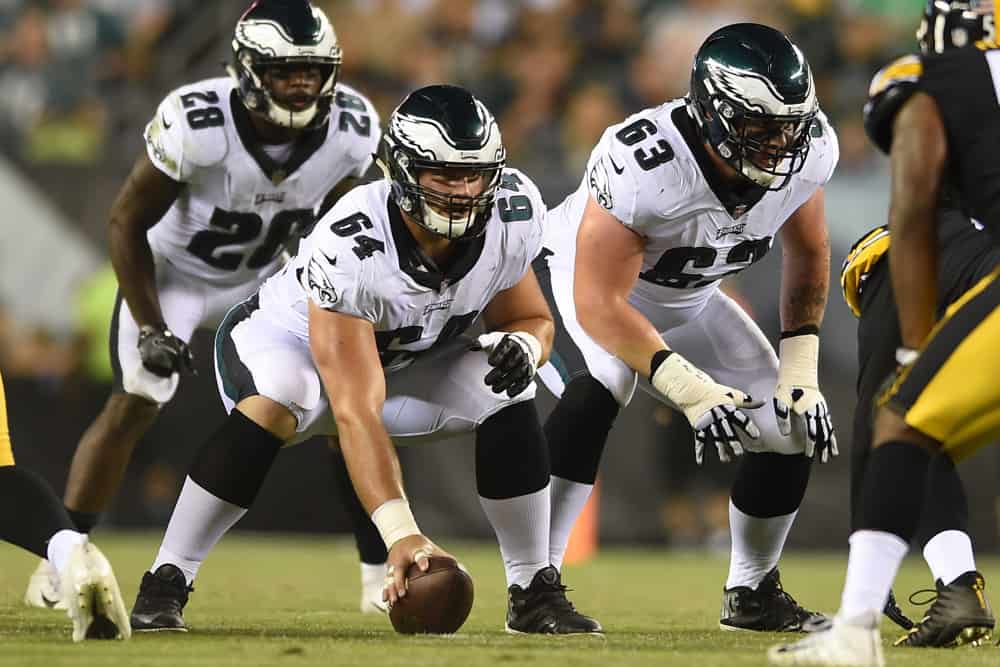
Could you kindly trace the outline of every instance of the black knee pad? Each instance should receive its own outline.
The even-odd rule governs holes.
[[[552,461],[552,475],[583,484],[591,484],[595,482],[602,454],[609,433],[619,412],[620,408],[610,391],[589,374],[573,379],[565,388],[562,397],[546,422],[544,430]]]
[[[731,498],[733,503],[741,512],[754,517],[767,518],[787,515],[797,510],[801,503],[807,486],[811,468],[811,460],[801,455],[788,455],[773,453],[763,453],[747,452],[741,458],[740,467],[732,488]]]
[[[243,508],[250,508],[282,444],[281,440],[248,418],[235,408],[226,420],[212,436],[203,444],[196,456],[189,473],[190,478],[207,491],[221,499]]]
[[[493,499],[504,499],[526,495],[543,489],[549,482],[550,472],[549,455],[534,401],[523,401],[504,408],[484,421],[476,430],[476,475],[478,492],[483,497]]]

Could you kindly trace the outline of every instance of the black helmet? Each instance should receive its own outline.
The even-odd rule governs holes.
[[[742,23],[723,27],[710,35],[697,52],[692,68],[691,87],[687,100],[689,112],[699,126],[702,136],[723,159],[754,183],[775,190],[785,187],[793,175],[801,170],[808,154],[811,126],[819,109],[811,70],[801,50],[779,31],[760,24]],[[767,139],[780,135],[786,136],[783,145],[776,145]]]
[[[378,149],[379,164],[391,184],[393,197],[399,208],[420,225],[434,233],[452,239],[473,237],[482,234],[490,217],[506,154],[496,120],[484,104],[464,88],[447,85],[432,85],[417,90],[408,95],[392,114]],[[419,185],[418,178],[423,171],[450,169],[472,170],[481,173],[486,188],[477,196],[447,195]]]
[[[322,10],[313,6],[309,0],[256,0],[237,23],[232,44],[233,64],[227,68],[236,81],[240,98],[248,109],[263,114],[274,124],[297,129],[321,125],[327,119],[342,58],[342,52],[332,25]],[[320,66],[323,79],[319,94],[312,104],[301,112],[280,106],[262,80],[263,70],[269,66],[302,64]]]
[[[991,40],[996,38],[993,0],[927,0],[922,20],[916,34],[922,53],[941,53],[946,50],[968,46],[986,38]]]

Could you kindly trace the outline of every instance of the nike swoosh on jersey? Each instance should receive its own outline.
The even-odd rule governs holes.
[[[616,174],[619,175],[623,174],[624,170],[624,167],[619,167],[610,155],[608,157]]]
[[[169,130],[172,126],[172,124],[168,123],[166,118],[161,113],[161,119],[164,129]]]

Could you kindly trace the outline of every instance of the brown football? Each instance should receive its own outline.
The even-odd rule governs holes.
[[[453,634],[463,625],[473,607],[474,591],[473,582],[469,574],[457,561],[449,557],[431,556],[427,572],[422,570],[414,563],[407,571],[408,585],[406,596],[397,601],[390,610],[389,616],[395,630],[402,634]]]

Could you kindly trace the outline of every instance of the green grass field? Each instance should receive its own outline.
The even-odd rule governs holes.
[[[142,666],[289,665],[364,665],[368,667],[430,665],[658,665],[764,665],[763,651],[781,636],[720,632],[717,627],[720,592],[727,569],[724,557],[645,550],[607,549],[588,565],[566,569],[565,578],[576,606],[600,618],[607,630],[607,640],[510,637],[503,632],[505,596],[502,568],[494,545],[442,541],[469,568],[476,582],[476,602],[471,617],[456,637],[397,637],[386,619],[358,614],[358,570],[352,546],[347,541],[235,534],[224,540],[203,569],[186,614],[191,633],[138,635],[129,642],[88,642],[74,646],[69,640],[69,624],[62,612],[28,609],[19,600],[36,559],[6,544],[0,550],[0,665],[127,665]],[[844,554],[788,556],[781,569],[786,588],[801,601],[821,610],[836,610],[846,561]],[[128,606],[133,602],[139,579],[154,554],[160,535],[99,535],[97,540],[114,564]],[[909,666],[1000,665],[1000,649],[992,646],[954,651],[886,649],[889,664]],[[907,593],[930,582],[920,560],[907,561],[897,587]],[[982,559],[980,566],[989,581],[1000,582],[1000,559]],[[885,638],[896,637],[893,627],[883,626]]]

